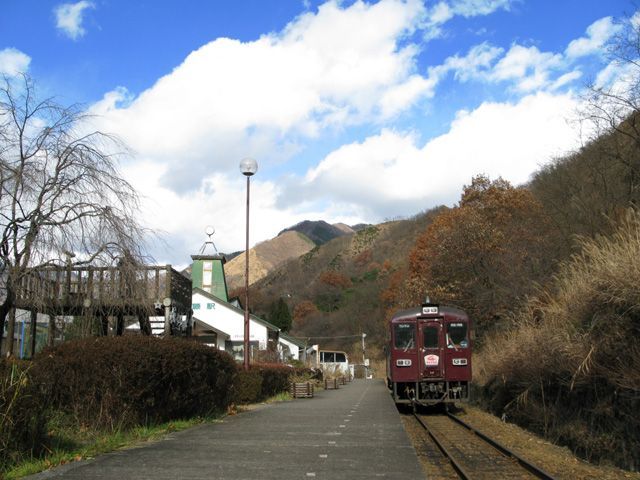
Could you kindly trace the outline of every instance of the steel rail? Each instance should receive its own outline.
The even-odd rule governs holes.
[[[555,480],[555,478],[543,470],[524,459],[506,447],[479,431],[456,416],[446,411],[446,415],[451,419],[470,431],[489,444],[503,454],[514,459],[524,468],[532,474],[541,479],[546,480]]]
[[[415,412],[413,416],[418,422],[422,426],[445,457],[450,463],[454,469],[461,479],[466,480],[471,480],[472,476],[466,471],[464,467],[455,460],[454,455],[451,454],[444,445],[427,425],[421,419]]]

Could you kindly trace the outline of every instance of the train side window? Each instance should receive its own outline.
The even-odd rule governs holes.
[[[394,345],[396,349],[401,349],[405,350],[411,349],[415,347],[415,325],[408,323],[400,323],[394,325]]]
[[[462,322],[453,322],[447,324],[447,346],[450,348],[464,348],[468,347],[469,342],[467,336],[467,324]]]
[[[424,348],[438,348],[439,338],[438,340],[439,335],[439,331],[438,327],[429,326],[423,328],[423,344]]]
[[[340,352],[336,352],[335,355],[335,362],[339,363],[343,363],[347,361],[346,360],[345,354]]]

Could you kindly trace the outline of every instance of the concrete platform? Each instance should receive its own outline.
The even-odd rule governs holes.
[[[29,477],[33,479],[57,478],[74,479],[154,479],[212,479],[229,480],[252,479],[363,479],[380,478],[405,480],[424,478],[416,454],[405,433],[399,416],[383,382],[379,380],[357,380],[338,389],[316,392],[316,397],[262,406],[255,410],[226,418],[220,423],[201,426],[173,434],[158,442],[101,456],[93,460],[74,463]]]

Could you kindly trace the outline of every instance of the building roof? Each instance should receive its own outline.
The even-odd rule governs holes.
[[[197,287],[193,287],[192,291],[212,300],[217,302],[237,312],[237,313],[244,314],[244,310],[241,309],[232,304],[221,299],[212,294],[201,289]],[[262,325],[267,328],[279,332],[280,328],[250,313],[250,318],[257,323]]]
[[[302,348],[307,346],[306,342],[304,342],[298,339],[285,334],[281,331],[279,337],[284,340],[294,344]]]
[[[192,318],[194,322],[198,322],[202,325],[203,331],[212,331],[224,338],[228,339],[230,336],[229,334],[214,327],[200,319],[196,318],[198,317],[193,316]]]

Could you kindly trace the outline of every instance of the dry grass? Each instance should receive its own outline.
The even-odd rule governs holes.
[[[504,414],[516,421],[567,445],[586,458],[594,460],[605,459],[628,468],[640,468],[640,420],[637,414],[640,404],[640,215],[630,212],[612,237],[583,241],[582,253],[564,265],[554,283],[553,291],[543,293],[529,301],[513,319],[513,327],[490,337],[476,362],[476,381],[480,385],[482,398],[491,410],[500,415]]]

